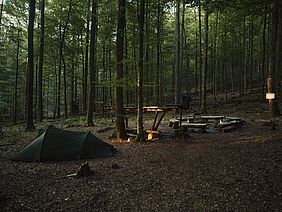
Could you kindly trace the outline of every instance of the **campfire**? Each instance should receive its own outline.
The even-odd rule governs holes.
[[[154,141],[158,140],[160,135],[160,131],[156,130],[152,130],[150,129],[148,130],[144,130],[144,136],[147,142],[148,141]],[[129,132],[129,137],[126,139],[120,139],[116,138],[112,139],[112,142],[119,143],[128,143],[134,140],[135,135],[136,137],[136,131],[133,135],[132,131],[130,134]]]
[[[146,136],[146,140],[149,141],[154,141],[159,139],[159,134],[161,133],[157,130],[145,130]]]

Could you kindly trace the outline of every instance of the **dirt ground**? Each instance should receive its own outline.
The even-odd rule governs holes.
[[[112,131],[96,134],[97,136],[114,145],[118,150],[114,157],[92,160],[88,160],[91,169],[96,173],[92,176],[79,178],[70,177],[66,179],[62,177],[75,172],[84,161],[73,161],[46,163],[33,163],[13,162],[8,159],[21,147],[30,142],[25,136],[37,136],[23,134],[11,139],[16,145],[4,145],[0,147],[0,211],[231,211],[282,211],[282,141],[281,120],[276,130],[255,122],[252,118],[248,118],[242,128],[243,132],[237,131],[226,133],[190,133],[190,137],[186,139],[162,138],[157,141],[141,143],[114,143],[107,138]],[[85,131],[90,130],[95,133],[98,128],[70,128],[77,130]],[[167,127],[168,118],[161,125],[161,130],[172,130]],[[117,164],[119,168],[113,169],[112,164]]]

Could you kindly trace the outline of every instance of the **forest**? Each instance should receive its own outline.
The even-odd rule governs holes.
[[[280,109],[282,105],[282,2],[278,0],[40,0],[0,0],[0,207],[0,211],[282,211],[282,126]]]
[[[75,115],[87,115],[88,125],[93,124],[93,114],[102,112],[117,105],[116,109],[122,111],[124,106],[136,106],[140,100],[143,105],[154,105],[179,104],[181,94],[188,94],[199,100],[197,109],[205,113],[208,103],[227,100],[229,94],[241,96],[247,94],[260,86],[262,102],[265,98],[267,76],[273,77],[273,89],[278,100],[281,92],[281,57],[279,53],[281,49],[281,17],[279,1],[249,0],[217,1],[210,0],[200,1],[133,1],[85,1],[81,0],[39,1],[1,1],[1,28],[0,35],[1,87],[0,100],[1,122],[17,123],[27,121],[26,129],[33,129],[33,121],[40,122],[44,119],[65,118]],[[142,98],[138,99],[138,87],[142,87]]]

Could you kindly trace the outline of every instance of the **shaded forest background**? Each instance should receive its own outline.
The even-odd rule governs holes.
[[[116,49],[117,43],[118,1],[104,0],[43,0],[39,1],[11,0],[2,1],[0,20],[0,106],[1,122],[18,123],[27,119],[27,97],[30,76],[33,80],[32,112],[34,120],[39,121],[48,118],[65,118],[75,115],[86,115],[89,108],[89,98],[92,91],[93,113],[98,114],[116,105],[116,87],[122,87],[124,106],[136,106],[138,101],[137,88],[140,48],[140,5],[144,4],[144,17],[142,69],[143,77],[143,105],[179,104],[181,93],[189,94],[195,99],[199,99],[199,110],[206,111],[206,105],[210,102],[227,101],[229,94],[240,96],[248,94],[258,87],[261,94],[261,101],[265,101],[266,79],[270,74],[273,79],[273,88],[279,101],[281,93],[282,4],[277,0],[229,0],[176,1],[162,0],[130,0],[126,2],[125,10],[122,59],[123,63],[121,79],[116,77],[116,60],[119,53]],[[34,75],[29,75],[28,46],[30,39],[34,42],[33,51]],[[28,30],[31,4],[35,4],[33,39],[28,36]]]

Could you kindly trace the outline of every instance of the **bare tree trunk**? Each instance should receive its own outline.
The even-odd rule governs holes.
[[[199,32],[199,70],[198,68],[199,72],[199,99],[202,99],[202,73],[201,75],[202,71],[202,31],[201,14],[201,0],[199,0],[199,7],[198,16]]]
[[[45,30],[44,22],[45,14],[44,16],[45,6],[45,0],[41,0],[41,35],[40,44],[39,59],[39,63],[38,82],[38,121],[41,122],[43,121],[43,87],[42,82],[43,68],[44,50],[44,38],[45,34],[44,30]]]
[[[247,89],[247,66],[246,47],[247,49],[246,42],[246,19],[244,16],[244,21],[243,25],[244,23],[243,32],[243,94]]]
[[[65,118],[68,118],[67,101],[67,84],[66,80],[67,82],[66,77],[66,65],[64,57],[64,54],[62,54],[63,70],[63,74],[64,90],[64,112]]]
[[[262,45],[262,63],[261,76],[262,74],[261,79],[261,83],[262,87],[261,90],[262,96],[262,100],[264,100],[265,96],[265,66],[266,68],[265,64],[266,50],[266,32],[267,16],[267,6],[265,6],[265,12],[263,22],[263,28]]]
[[[120,81],[123,80],[123,61],[124,55],[123,57],[124,49],[124,32],[126,21],[125,17],[125,13],[126,1],[124,0],[119,0],[118,3],[118,13],[117,28],[117,32],[116,53],[116,71],[115,80],[119,83],[116,87],[116,100],[115,119],[116,117],[115,124],[115,134],[117,138],[123,138],[127,137],[126,131],[125,130],[125,126],[124,117],[125,115],[123,107],[123,83]]]
[[[195,88],[195,93],[197,94],[199,90],[198,75],[198,69],[199,71],[198,66],[198,32],[196,29],[195,38],[195,86],[194,84]],[[194,19],[195,23],[197,20],[197,18],[196,9],[194,9],[195,18]]]
[[[85,55],[85,65],[83,83],[83,113],[86,114],[87,112],[87,91],[88,73],[88,69],[89,67],[88,62],[89,58],[88,60],[89,50],[88,52],[89,46],[89,26],[90,22],[89,18],[90,0],[88,0],[87,15],[87,20],[86,33]]]
[[[156,72],[157,78],[157,82],[156,80],[157,88],[156,92],[157,102],[161,104],[163,103],[162,92],[161,85],[161,81],[160,66],[161,61],[160,54],[161,43],[160,39],[161,23],[161,4],[160,0],[158,0],[157,19],[157,64],[156,68],[157,74]]]
[[[278,17],[282,15],[282,3],[278,0],[274,0],[274,2],[272,6],[272,32],[271,47],[270,68],[270,74],[268,78],[268,92],[276,92],[276,88],[277,82],[276,84],[277,78],[276,80],[277,72],[277,65],[279,56],[279,49],[277,48],[281,38],[277,35],[279,35],[279,30],[281,30],[281,23],[278,21],[282,19]],[[275,117],[280,115],[280,112],[278,106],[277,100],[276,99],[270,101],[270,110],[271,116]]]
[[[282,84],[281,86],[282,76],[281,72],[282,68],[282,3],[280,0],[279,2],[279,8],[278,27],[277,32],[276,51],[276,65],[275,70],[276,68],[275,84],[276,82],[275,87],[277,95],[277,99],[280,99],[282,94]]]
[[[144,20],[145,33],[144,40],[145,46],[144,67],[144,82],[147,84],[151,83],[150,82],[150,77],[153,77],[154,80],[154,76],[152,75],[149,76],[149,68],[150,70],[149,62],[150,56],[151,58],[150,51],[150,41],[149,43],[150,37],[150,18],[149,5],[149,1],[147,0],[145,0],[145,22]],[[153,94],[150,87],[147,87],[143,88],[144,92],[143,91],[145,102],[145,104],[151,104],[151,100],[149,97]],[[155,103],[156,102],[152,103],[155,104]]]
[[[175,104],[178,105],[180,104],[180,94],[181,90],[180,75],[181,70],[179,69],[181,68],[180,65],[181,64],[180,59],[180,0],[176,0],[176,45],[175,62],[175,86],[174,84],[175,90]]]
[[[207,106],[206,102],[207,82],[208,62],[208,41],[208,26],[209,28],[208,22],[209,12],[208,14],[208,9],[206,9],[205,14],[205,49],[204,60],[204,64],[202,74],[202,93],[201,98],[202,96],[201,103],[201,111],[202,113],[206,113]]]
[[[92,0],[92,7],[91,24],[90,43],[90,80],[89,85],[90,83],[89,90],[88,104],[87,117],[87,125],[90,126],[94,126],[93,119],[94,105],[95,85],[95,73],[97,68],[96,67],[96,45],[97,25],[97,9],[96,0]]]
[[[215,103],[216,101],[217,88],[218,80],[217,76],[218,70],[218,52],[217,48],[218,32],[218,25],[219,15],[217,11],[216,18],[215,28],[214,43],[214,56],[215,60],[214,62],[213,79],[213,99]]]
[[[20,28],[18,28],[17,39],[17,45],[16,62],[16,69],[15,80],[15,84],[14,101],[14,124],[18,123],[17,122],[17,117],[18,101],[18,84],[19,68],[19,58],[20,42],[20,37],[19,32],[20,34]]]
[[[144,66],[143,62],[144,58],[143,54],[144,48],[144,19],[145,5],[144,0],[140,0],[139,22],[139,54],[138,63],[137,82],[137,93],[138,99],[137,122],[137,134],[136,141],[142,141],[146,139],[144,139],[143,126],[143,76]]]
[[[34,28],[35,10],[35,0],[30,0],[29,3],[29,14],[28,33],[28,63],[27,84],[26,83],[27,89],[27,104],[26,123],[25,130],[28,131],[35,129],[35,127],[33,123],[33,86],[34,70],[34,66],[33,43],[34,31],[33,33]]]
[[[62,30],[61,21],[60,19],[59,28],[59,59],[58,75],[58,79],[57,94],[57,116],[55,117],[60,118],[61,114],[61,78],[62,62],[62,53],[63,49],[62,42]],[[61,5],[61,9],[62,11],[62,7]]]
[[[185,37],[185,1],[182,1],[182,7],[181,22],[180,39],[180,73],[180,87],[181,85],[180,93],[180,97],[183,87],[183,83],[185,79],[184,76],[188,76],[189,75],[184,75],[184,61],[183,63],[185,53],[184,50],[186,42]],[[188,81],[188,77],[185,84],[189,85]],[[185,69],[188,74],[188,67]],[[188,89],[185,91],[188,92]]]
[[[250,77],[249,82],[250,86],[250,90],[252,93],[253,87],[253,66],[254,68],[253,59],[253,45],[254,41],[253,30],[254,27],[252,26],[254,25],[253,20],[253,16],[251,19],[251,29],[250,29],[251,31],[249,35],[250,45]]]

